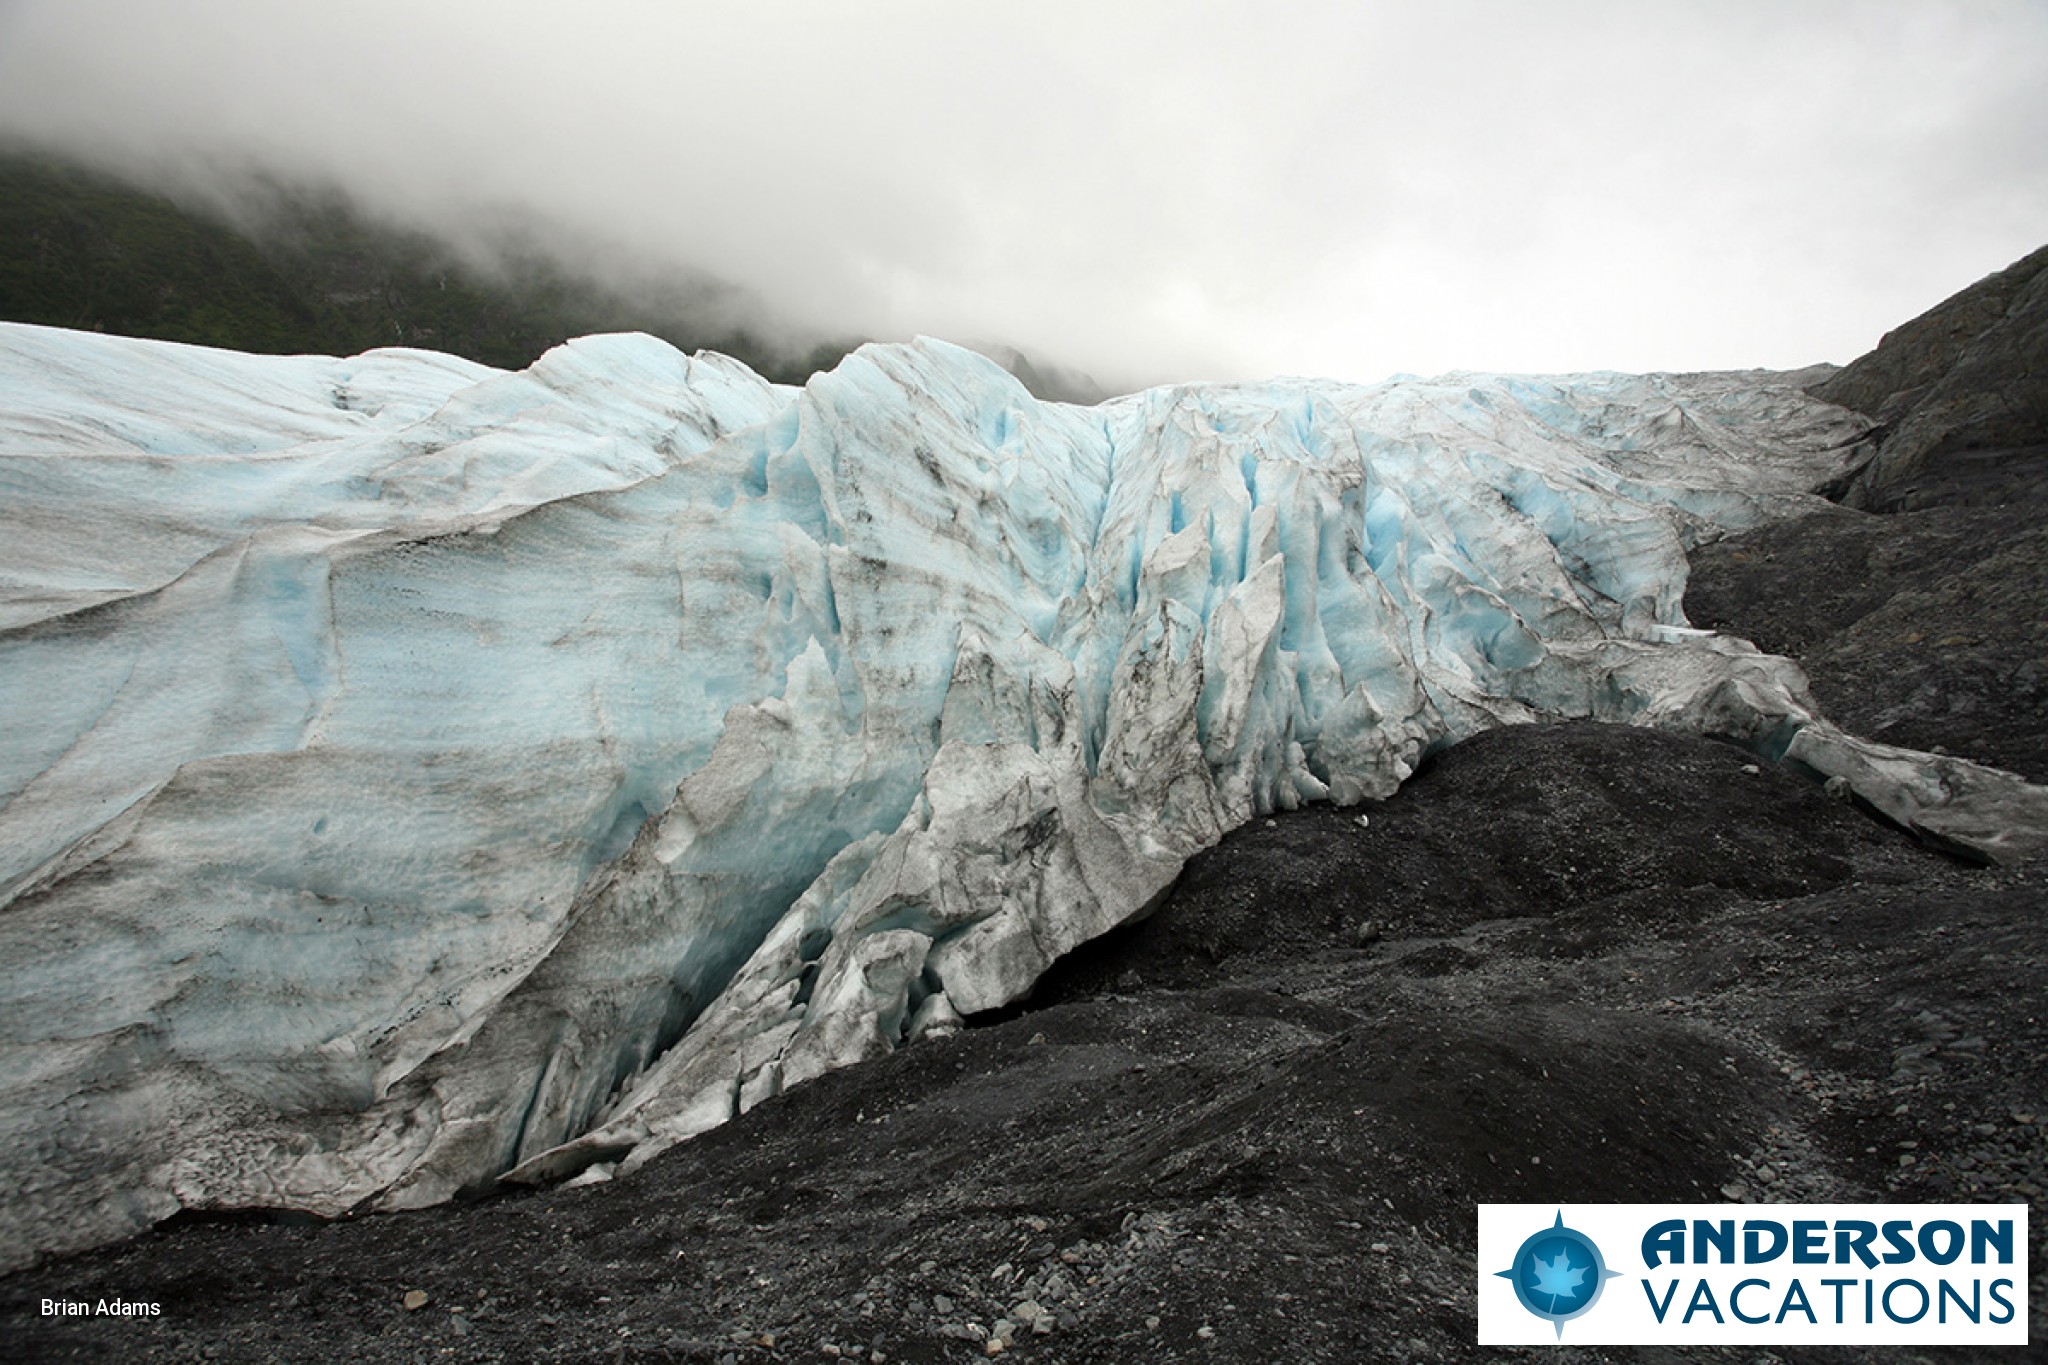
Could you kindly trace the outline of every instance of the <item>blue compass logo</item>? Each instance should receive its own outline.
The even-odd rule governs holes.
[[[1510,1268],[1494,1274],[1511,1282],[1521,1305],[1529,1312],[1552,1322],[1560,1339],[1564,1323],[1592,1309],[1606,1281],[1620,1274],[1606,1269],[1599,1248],[1587,1235],[1563,1225],[1561,1209],[1553,1225],[1528,1237],[1517,1250]]]

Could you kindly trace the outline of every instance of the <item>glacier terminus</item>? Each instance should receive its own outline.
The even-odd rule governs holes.
[[[867,346],[797,389],[638,334],[581,338],[515,374],[419,350],[278,358],[0,323],[0,1183],[0,1258],[9,1267],[120,1237],[184,1209],[399,1210],[514,1181],[606,1178],[823,1071],[879,1055],[1021,999],[1056,958],[1152,907],[1189,857],[1267,811],[1389,795],[1430,754],[1490,727],[1576,717],[1706,734],[1795,765],[1941,848],[1999,862],[2048,849],[2048,791],[1996,769],[1859,740],[1822,717],[1794,663],[1686,622],[1687,552],[1705,540],[1809,509],[1865,455],[1870,422],[1767,373],[1400,378],[1371,386],[1300,380],[1164,387],[1086,407],[1038,401],[991,360],[939,341]]]

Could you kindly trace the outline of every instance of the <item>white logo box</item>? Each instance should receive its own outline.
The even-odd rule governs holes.
[[[1524,1204],[1478,1205],[1478,1343],[1492,1345],[1631,1345],[1670,1344],[1781,1345],[1947,1344],[2024,1345],[2028,1343],[2028,1206],[1971,1204]],[[1610,1275],[1591,1307],[1561,1322],[1525,1307],[1506,1271],[1530,1237],[1550,1231],[1561,1215],[1563,1226],[1594,1242]],[[1669,1226],[1676,1221],[1681,1259],[1672,1259]],[[1659,1264],[1647,1264],[1645,1238],[1660,1233],[1648,1248]]]

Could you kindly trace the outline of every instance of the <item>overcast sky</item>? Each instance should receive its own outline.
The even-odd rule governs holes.
[[[1296,3],[682,3],[648,0],[0,0],[0,133],[182,176],[255,165],[340,184],[383,213],[447,230],[508,207],[527,207],[609,246],[601,263],[679,261],[744,285],[788,318],[833,331],[1004,340],[1117,381],[1307,373],[1371,381],[1398,370],[1777,367],[1853,359],[1889,327],[2048,240],[2048,3],[1855,0],[1825,3]]]

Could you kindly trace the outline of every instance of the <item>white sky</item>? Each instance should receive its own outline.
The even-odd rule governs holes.
[[[1888,328],[2048,240],[2048,2],[1833,0],[1460,3],[880,3],[680,3],[663,0],[0,0],[0,133],[178,176],[256,165],[339,183],[382,212],[447,231],[511,205],[616,245],[614,261],[682,262],[748,287],[789,319],[836,331],[1006,340],[1113,381],[1300,373],[1373,380],[1395,370],[1780,367],[1854,358]]]

